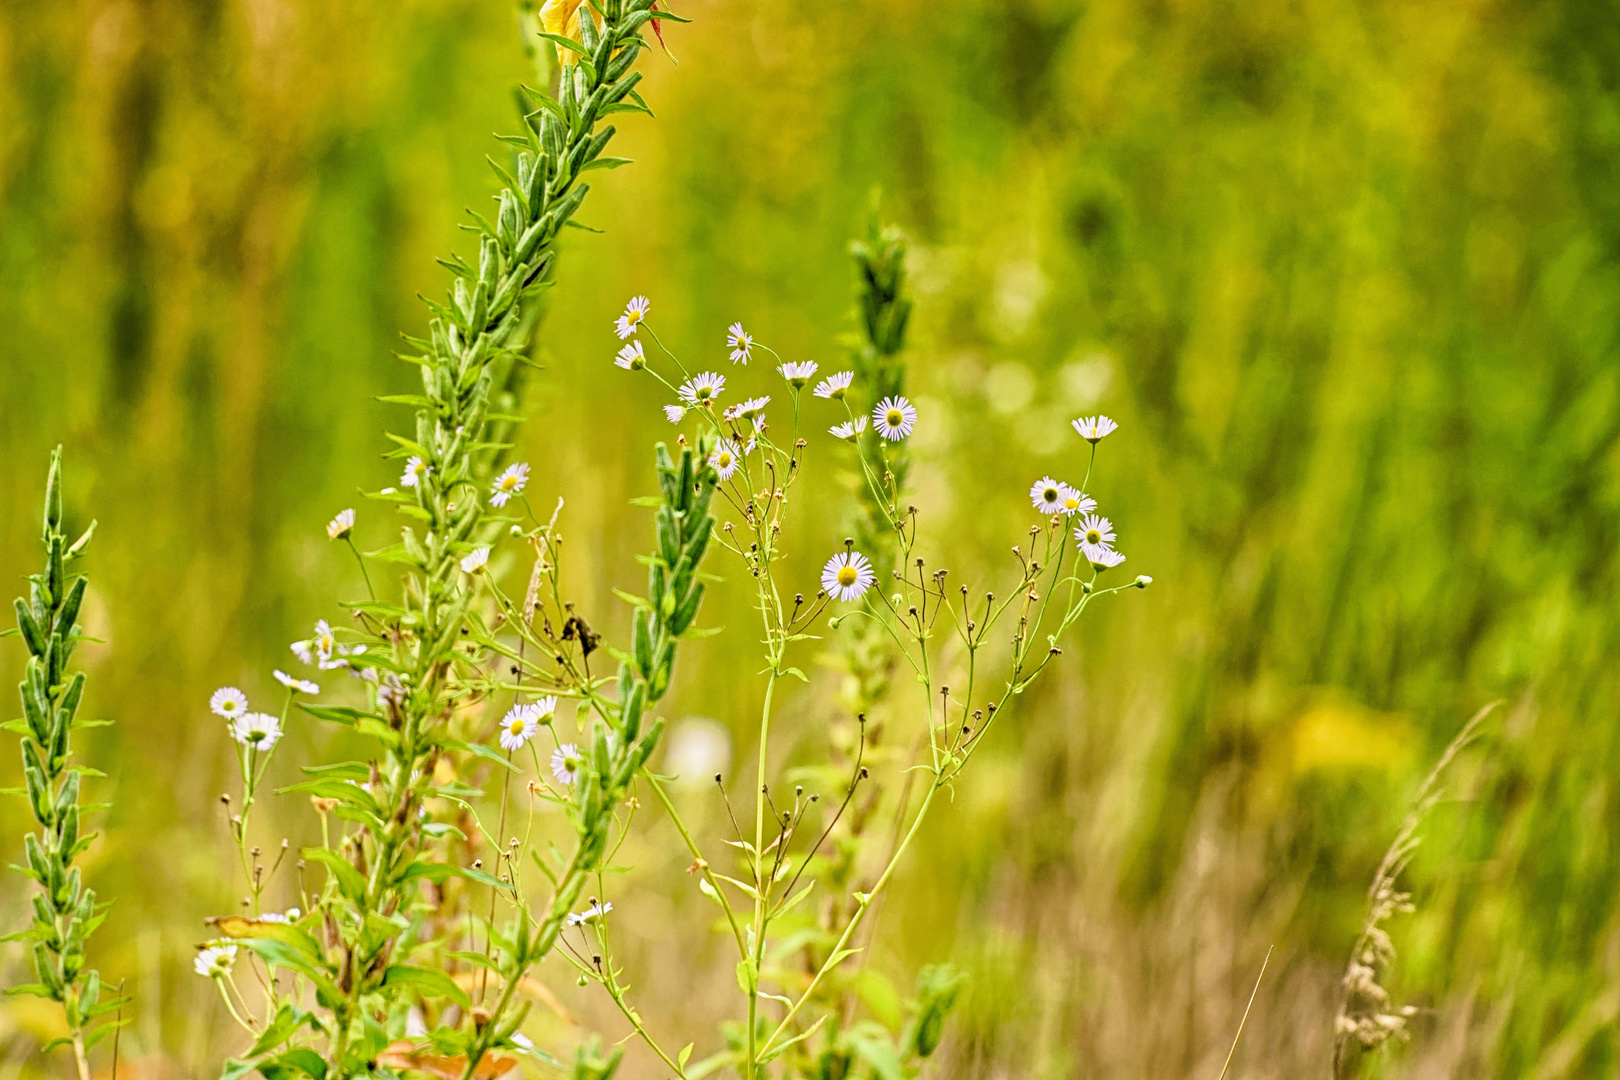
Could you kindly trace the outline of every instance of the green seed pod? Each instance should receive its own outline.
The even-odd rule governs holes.
[[[62,978],[44,946],[36,943],[33,952],[34,963],[37,976],[54,1000],[62,1000],[64,988]]]
[[[17,599],[14,603],[18,628],[31,655],[38,657],[44,654],[46,647],[46,639],[39,625],[23,600]]]

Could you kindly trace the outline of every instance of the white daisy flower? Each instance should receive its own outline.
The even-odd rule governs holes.
[[[731,349],[730,358],[733,363],[740,363],[746,365],[751,357],[751,351],[754,341],[753,337],[745,332],[740,322],[735,322],[728,327],[727,340],[727,347]]]
[[[275,716],[265,713],[246,713],[235,720],[232,724],[232,736],[243,745],[266,751],[270,750],[282,735],[281,721]]]
[[[290,644],[290,647],[300,661],[306,664],[315,664],[316,658],[311,650],[309,641],[297,641]]]
[[[646,366],[644,351],[641,343],[638,339],[620,349],[614,362],[616,366],[626,370],[640,370]]]
[[[336,540],[346,538],[352,530],[356,517],[356,511],[351,508],[340,512],[328,523],[326,532],[331,540]]]
[[[1127,559],[1124,555],[1108,547],[1099,545],[1081,544],[1082,550],[1092,567],[1099,571],[1108,569],[1118,565]]]
[[[1094,445],[1119,427],[1113,420],[1105,416],[1099,415],[1094,417],[1082,417],[1073,421],[1072,425],[1077,432],[1082,437]]]
[[[500,745],[508,751],[517,751],[538,733],[540,725],[539,720],[539,710],[535,704],[520,704],[514,706],[505,716],[501,723],[499,739]]]
[[[740,466],[743,457],[736,444],[728,439],[720,439],[709,457],[709,463],[716,467],[721,482],[728,481]]]
[[[320,692],[320,687],[311,681],[296,678],[278,669],[273,671],[273,676],[284,686],[290,689],[316,695]]]
[[[771,400],[769,396],[750,398],[736,406],[736,415],[741,418],[752,419],[760,415]]]
[[[867,421],[864,416],[859,416],[851,420],[829,428],[829,433],[838,438],[852,441],[858,435],[867,429]]]
[[[725,384],[725,376],[710,372],[705,372],[685,382],[678,391],[680,397],[690,407],[709,403],[723,391]]]
[[[803,361],[792,363],[785,363],[779,366],[778,370],[791,386],[797,389],[801,388],[809,382],[819,368],[815,361]]]
[[[894,396],[882,400],[872,411],[874,430],[885,439],[892,441],[898,441],[908,436],[912,431],[917,419],[917,412],[913,405],[904,397]]]
[[[294,906],[283,913],[277,912],[264,912],[258,918],[261,923],[290,924],[296,922],[302,915],[301,910]]]
[[[550,768],[555,778],[562,784],[571,785],[575,780],[582,763],[578,748],[573,743],[563,743],[552,753],[550,760]]]
[[[214,945],[202,949],[194,959],[194,969],[198,975],[215,979],[223,978],[230,973],[237,954],[237,947],[228,945]]]
[[[1075,530],[1075,538],[1083,544],[1105,547],[1111,545],[1116,535],[1109,519],[1093,514],[1087,514]]]
[[[1075,514],[1089,514],[1095,510],[1097,504],[1095,500],[1069,485],[1064,485],[1064,493],[1060,512],[1067,516],[1071,516]]]
[[[569,926],[579,926],[591,920],[596,919],[612,911],[613,906],[611,902],[602,902],[594,904],[582,912],[569,914],[566,921]]]
[[[664,405],[663,410],[670,423],[678,423],[683,419],[686,410],[683,406],[677,405]]]
[[[493,486],[490,501],[493,506],[504,507],[514,495],[519,494],[525,489],[531,467],[526,463],[516,463],[507,467],[497,478]]]
[[[228,720],[236,718],[247,711],[249,703],[245,693],[234,687],[223,687],[218,689],[211,695],[209,706],[213,713]]]
[[[834,374],[820,381],[813,390],[813,394],[817,397],[838,400],[844,397],[853,381],[854,375],[853,371],[842,371]]]
[[[822,588],[833,598],[843,601],[851,601],[859,599],[875,581],[875,572],[865,556],[855,550],[835,554],[824,566],[821,578]]]
[[[1034,508],[1046,514],[1055,515],[1063,513],[1063,500],[1069,486],[1050,477],[1044,477],[1031,486],[1029,495]]]
[[[482,572],[487,566],[490,555],[490,549],[487,545],[475,549],[461,560],[460,565],[463,572],[471,574]]]
[[[431,467],[420,457],[411,455],[407,461],[405,469],[400,482],[403,487],[417,487],[422,479],[431,471]]]
[[[547,695],[537,699],[532,703],[536,711],[535,715],[539,724],[544,725],[549,725],[554,721],[558,700],[555,695]]]
[[[615,321],[615,331],[621,340],[629,338],[634,334],[650,309],[650,302],[645,296],[637,296],[628,301],[624,314]]]

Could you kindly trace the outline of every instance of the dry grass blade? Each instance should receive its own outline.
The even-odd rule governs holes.
[[[1220,1080],[1224,1080],[1228,1074],[1239,1042],[1256,997],[1271,956],[1274,950],[1274,946],[1270,946],[1268,950],[1245,1010],[1220,1076]]]

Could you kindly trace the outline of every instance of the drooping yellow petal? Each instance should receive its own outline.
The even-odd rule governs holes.
[[[579,26],[578,9],[583,0],[546,0],[540,11],[541,22],[545,32],[577,39]],[[559,49],[564,63],[572,63],[572,50]]]

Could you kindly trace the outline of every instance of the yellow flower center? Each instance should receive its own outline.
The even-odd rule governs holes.
[[[1086,534],[1086,541],[1092,544],[1097,544],[1101,542],[1101,534],[1099,530],[1095,529],[1089,529]]]
[[[886,414],[886,421],[889,426],[894,427],[900,426],[903,420],[903,413],[898,409],[890,409]]]
[[[722,452],[718,457],[717,464],[723,469],[728,468],[731,464],[732,460],[732,455],[728,452]]]
[[[508,492],[516,491],[517,483],[517,478],[512,476],[504,477],[500,482],[500,486],[503,491]]]
[[[1064,500],[1064,504],[1066,508],[1071,509],[1077,508],[1079,504],[1079,500],[1074,497],[1070,497]]]
[[[509,734],[514,735],[519,735],[525,730],[525,722],[521,719],[514,719],[509,725]]]
[[[845,587],[851,586],[857,581],[859,574],[854,566],[846,564],[839,569],[836,576],[836,580],[839,585]]]

